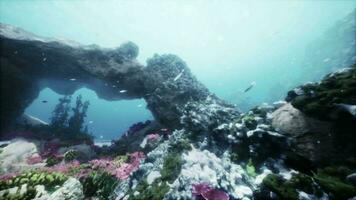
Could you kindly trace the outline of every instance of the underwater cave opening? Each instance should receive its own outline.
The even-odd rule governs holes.
[[[141,99],[110,101],[105,100],[98,97],[95,91],[85,88],[81,88],[71,95],[71,106],[75,106],[76,98],[81,94],[83,102],[88,101],[90,103],[85,120],[84,125],[88,125],[88,132],[94,136],[94,140],[98,142],[108,142],[114,139],[117,139],[128,130],[130,126],[138,122],[154,119],[151,113],[146,107],[146,102],[142,99]],[[59,98],[65,97],[63,95],[59,94],[48,88],[44,88],[39,95],[26,109],[24,113],[33,117],[35,117],[48,123],[51,121],[52,113],[59,102]]]

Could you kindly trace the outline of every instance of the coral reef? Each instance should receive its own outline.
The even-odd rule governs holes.
[[[208,200],[255,199],[347,199],[355,197],[355,145],[356,64],[348,69],[328,75],[318,83],[308,83],[289,92],[285,102],[280,100],[272,105],[262,104],[244,113],[210,93],[192,74],[184,61],[174,54],[156,55],[149,59],[145,67],[137,62],[138,46],[131,42],[125,43],[115,49],[105,49],[95,46],[83,46],[35,36],[22,30],[6,25],[0,25],[0,37],[4,51],[1,60],[4,81],[1,90],[2,94],[1,123],[7,123],[2,132],[14,136],[25,136],[0,146],[0,198],[5,199],[111,199],[120,200],[203,199]],[[43,87],[48,87],[62,94],[69,95],[82,86],[91,88],[102,98],[109,100],[144,98],[156,120],[133,124],[125,134],[107,146],[95,146],[85,127],[84,120],[89,104],[78,97],[74,108],[70,107],[71,97],[63,96],[56,107],[50,125],[31,126],[25,130],[14,129],[14,122]],[[15,93],[9,88],[13,84],[19,87]],[[52,133],[45,138],[48,129]]]

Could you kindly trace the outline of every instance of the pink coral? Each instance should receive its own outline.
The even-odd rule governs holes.
[[[153,133],[155,134],[149,134],[147,137],[148,140],[151,141],[155,141],[159,139],[159,134]]]
[[[18,173],[5,173],[7,174],[0,175],[0,180],[2,181],[9,180],[18,175]]]
[[[143,152],[135,152],[131,154],[130,155],[130,162],[121,164],[122,163],[118,163],[111,159],[96,159],[89,162],[92,166],[92,169],[96,170],[99,169],[103,170],[117,177],[118,179],[123,180],[127,179],[132,172],[137,170],[139,167],[141,160],[145,158],[145,156]]]
[[[229,197],[227,193],[221,190],[216,189],[211,186],[207,183],[200,183],[198,184],[193,184],[192,193],[194,196],[201,197],[206,200],[229,200]]]
[[[43,160],[41,156],[37,155],[33,155],[33,156],[27,158],[26,160],[27,164],[32,165],[37,164],[43,162]]]
[[[41,151],[41,155],[44,157],[48,157],[51,156],[56,155],[60,147],[60,143],[58,141],[54,140],[53,141],[47,142],[44,144],[44,148],[42,152]]]
[[[125,163],[115,170],[115,175],[118,179],[123,180],[127,179],[132,172],[136,171],[139,167],[141,160],[145,158],[145,154],[142,152],[135,152],[131,154],[130,155],[130,163]]]
[[[78,161],[74,160],[74,161],[67,163],[63,164],[63,163],[55,165],[51,167],[47,167],[42,170],[49,172],[54,172],[67,173],[71,170],[77,168],[81,167],[80,166],[80,163]]]

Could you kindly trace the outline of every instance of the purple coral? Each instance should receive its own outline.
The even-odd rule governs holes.
[[[74,169],[76,169],[80,167],[80,163],[78,161],[74,160],[74,161],[67,163],[62,163],[55,165],[51,167],[45,167],[43,170],[43,171],[52,172],[69,173],[68,172]]]
[[[0,181],[4,181],[9,180],[18,175],[20,174],[14,172],[13,173],[9,173],[1,175],[0,176]]]
[[[207,183],[200,183],[198,184],[193,184],[192,192],[193,196],[200,197],[201,197],[205,200],[229,200],[229,197],[227,193],[221,190],[216,189]]]
[[[119,179],[123,180],[127,179],[132,172],[137,170],[139,167],[141,160],[145,158],[145,154],[142,152],[135,152],[131,154],[130,155],[130,163],[125,163],[115,170],[115,176]]]
[[[137,170],[140,164],[141,160],[145,158],[145,156],[143,152],[135,152],[131,154],[130,155],[130,162],[119,165],[112,160],[110,159],[99,159],[93,160],[89,162],[92,166],[92,169],[101,169],[113,175],[117,178],[121,180],[123,180],[127,179],[132,172]]]
[[[59,141],[54,140],[52,141],[47,142],[44,144],[44,148],[42,152],[41,153],[42,157],[47,157],[51,156],[56,155],[60,147],[60,145]]]
[[[41,156],[37,155],[33,155],[33,156],[27,158],[26,160],[27,164],[32,165],[37,164],[43,162],[43,160]]]
[[[160,134],[154,133],[153,134],[149,134],[147,137],[148,140],[150,141],[154,141],[158,140],[160,136],[158,135]]]

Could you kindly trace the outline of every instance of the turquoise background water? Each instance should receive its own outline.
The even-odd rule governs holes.
[[[305,49],[310,42],[318,38],[337,21],[343,18],[356,7],[356,1],[271,1],[166,1],[160,0],[140,1],[136,0],[118,1],[99,1],[89,0],[55,1],[36,0],[31,1],[1,0],[0,5],[0,22],[17,26],[41,36],[69,39],[85,44],[97,44],[104,47],[115,47],[128,40],[135,42],[140,48],[139,60],[142,64],[155,53],[171,53],[176,54],[186,61],[192,71],[209,89],[220,97],[234,103],[244,100],[245,104],[242,109],[246,110],[250,105],[273,101],[282,98],[287,91],[284,86],[290,88],[303,82],[301,71],[300,61],[304,59]],[[97,136],[103,135],[104,139],[116,138],[128,128],[132,123],[152,118],[143,100],[108,102],[98,99],[92,91],[85,89],[77,90],[75,95],[82,94],[84,99],[90,100],[91,104],[89,109],[87,122],[91,121],[90,130]],[[26,112],[47,121],[54,106],[59,96],[48,89],[44,89],[41,93],[39,98],[28,108]],[[247,93],[241,93],[254,80],[257,85]],[[48,100],[48,104],[43,104],[41,100]]]

